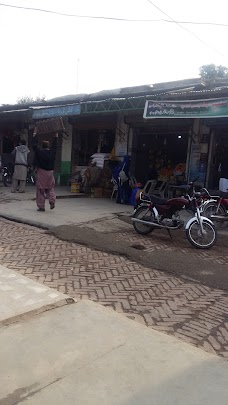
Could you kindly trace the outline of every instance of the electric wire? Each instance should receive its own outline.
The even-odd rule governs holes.
[[[147,0],[169,18],[168,20],[163,18],[157,19],[133,19],[113,17],[103,16],[99,16],[85,15],[65,13],[52,10],[43,9],[39,8],[22,6],[10,5],[11,4],[0,3],[0,7],[5,7],[25,10],[41,12],[68,17],[80,18],[89,19],[98,19],[127,22],[162,22],[174,24],[195,25],[206,25],[213,26],[228,27],[228,24],[222,23],[209,22],[195,21],[179,21],[172,19],[164,12],[151,2]],[[190,32],[194,35],[191,31],[188,32]]]
[[[187,28],[182,26],[179,22],[176,21],[169,15],[155,4],[150,0],[147,0],[152,6],[158,10],[172,21],[182,29],[186,31],[187,32],[192,35],[199,41],[204,45],[213,50],[217,53],[226,58],[228,57],[221,52],[211,45],[202,40],[199,36],[194,33]]]

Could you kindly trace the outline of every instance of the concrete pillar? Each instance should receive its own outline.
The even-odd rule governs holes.
[[[64,124],[68,135],[67,137],[64,133],[63,135],[62,140],[61,163],[61,168],[60,179],[61,185],[66,185],[67,183],[68,178],[71,172],[71,164],[72,144],[72,127],[73,126],[68,123],[68,119],[64,119]]]
[[[198,178],[198,182],[203,186],[208,183],[209,176],[208,167],[209,169],[208,160],[209,155],[210,133],[210,128],[203,125],[199,118],[194,120],[192,138],[194,141],[191,142],[191,148],[190,155],[188,161],[188,174],[189,172],[188,180],[192,181],[194,178]]]
[[[133,137],[132,132],[129,128],[129,125],[125,124],[124,121],[124,117],[123,115],[119,115],[117,122],[117,127],[115,139],[115,150],[117,158],[121,158],[125,155],[127,154],[131,154],[132,146],[132,139]]]

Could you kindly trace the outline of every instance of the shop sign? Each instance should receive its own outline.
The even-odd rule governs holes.
[[[146,119],[155,118],[209,118],[228,117],[228,98],[222,98],[218,99],[199,100],[181,101],[146,101],[143,117]]]
[[[33,109],[32,116],[33,119],[41,119],[59,117],[80,115],[81,109],[81,108],[80,104],[76,104],[72,105],[68,105],[55,107],[49,107],[39,108]]]

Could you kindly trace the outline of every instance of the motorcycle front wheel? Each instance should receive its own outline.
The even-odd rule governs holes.
[[[201,249],[208,249],[212,247],[216,242],[217,238],[217,235],[216,230],[214,225],[204,220],[202,221],[203,233],[201,230],[200,225],[196,219],[189,227],[186,231],[186,235],[188,239],[189,242],[195,247]]]
[[[150,222],[154,222],[155,217],[153,212],[149,210],[147,206],[140,206],[136,211],[133,217],[149,223]],[[148,225],[138,222],[133,222],[134,230],[135,228],[136,232],[142,235],[146,235],[150,233],[154,230],[154,227],[148,224]]]

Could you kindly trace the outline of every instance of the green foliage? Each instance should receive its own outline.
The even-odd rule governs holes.
[[[46,96],[38,96],[34,98],[30,96],[25,95],[25,96],[20,97],[17,99],[17,103],[20,104],[24,104],[35,103],[42,102],[46,100]]]
[[[217,66],[214,64],[210,64],[208,65],[204,65],[200,67],[200,76],[205,80],[212,80],[226,78],[228,77],[228,68],[224,66],[221,65]]]

